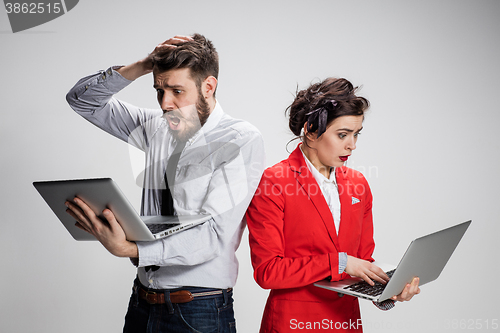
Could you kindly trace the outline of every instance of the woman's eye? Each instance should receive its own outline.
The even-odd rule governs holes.
[[[346,137],[346,134],[339,134],[339,138],[343,139],[344,138]]]

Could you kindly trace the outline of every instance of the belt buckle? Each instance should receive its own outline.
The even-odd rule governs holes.
[[[152,292],[148,290],[144,290],[145,294],[145,300],[146,300],[148,304],[154,304],[158,303],[158,299],[157,301],[156,296],[158,295],[156,292]],[[154,297],[155,297],[155,299],[154,301],[150,301],[149,297],[150,295]]]

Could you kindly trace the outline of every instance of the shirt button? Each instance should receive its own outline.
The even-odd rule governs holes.
[[[102,77],[102,79],[105,79],[106,77],[105,73]]]
[[[153,284],[153,280],[151,279],[150,279],[147,281],[151,284]]]
[[[112,73],[111,69],[108,69],[107,74],[109,75],[113,74]]]

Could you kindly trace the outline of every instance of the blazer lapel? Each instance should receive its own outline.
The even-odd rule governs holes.
[[[340,252],[340,248],[337,233],[335,228],[332,214],[327,204],[319,186],[305,163],[304,158],[300,149],[300,145],[290,154],[289,161],[290,169],[294,172],[295,178],[307,195],[311,201],[321,217],[324,225],[328,232],[329,236],[338,252]]]
[[[351,223],[350,222],[352,207],[352,198],[353,192],[352,185],[349,181],[347,175],[347,171],[346,167],[336,168],[336,179],[338,187],[341,207],[341,218],[338,235],[339,237],[339,244],[342,238],[343,234],[347,231],[348,227]]]

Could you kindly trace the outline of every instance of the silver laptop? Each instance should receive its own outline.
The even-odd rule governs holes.
[[[193,227],[211,219],[211,215],[155,216],[140,216],[129,202],[116,183],[111,178],[103,178],[99,179],[90,179],[45,181],[33,182],[34,186],[75,240],[96,240],[93,236],[75,226],[76,220],[66,212],[65,202],[73,200],[76,195],[87,203],[92,210],[105,221],[101,211],[108,207],[114,214],[117,220],[123,228],[128,240],[133,241],[151,241],[162,238]]]
[[[327,289],[341,294],[345,294],[377,302],[381,302],[401,293],[406,285],[411,282],[414,277],[419,277],[420,281],[419,286],[423,285],[434,280],[439,276],[471,222],[470,220],[454,226],[413,240],[396,269],[392,266],[375,262],[373,263],[385,271],[390,276],[390,280],[386,285],[375,281],[375,286],[371,286],[360,278],[351,278],[339,281],[333,282],[325,280],[315,283],[315,286]]]

